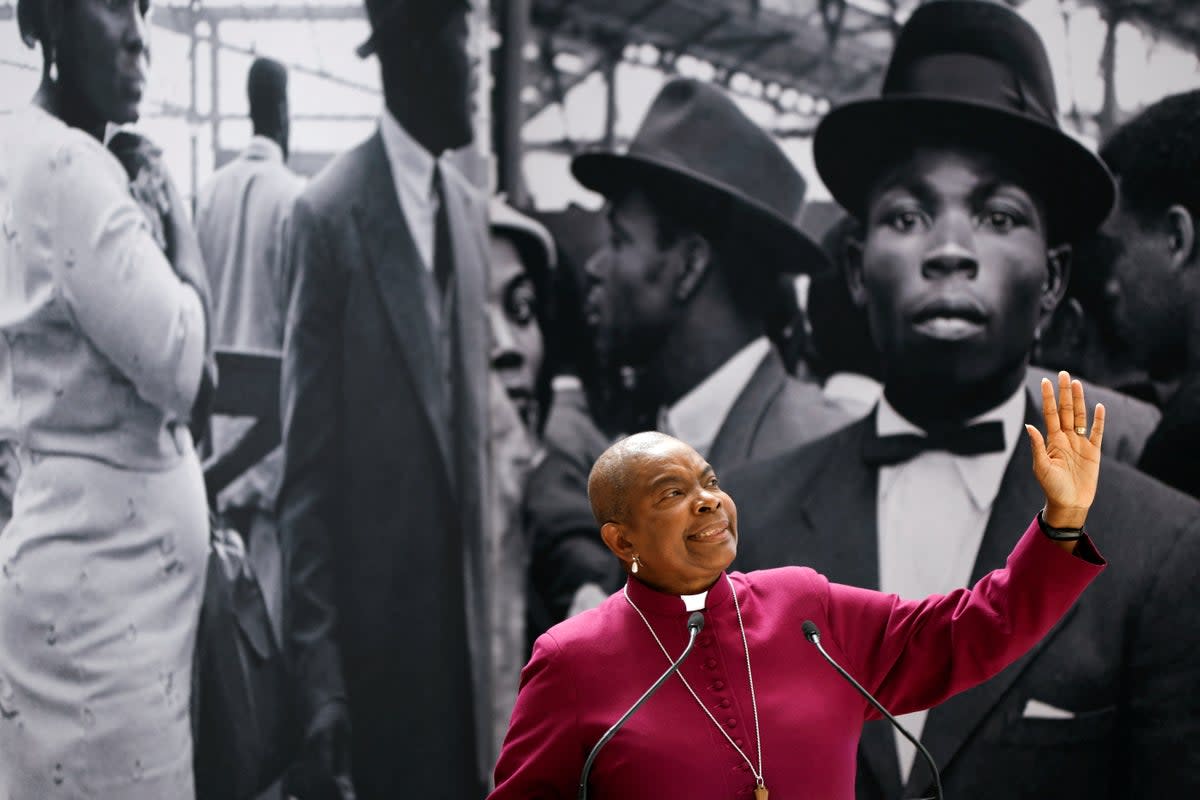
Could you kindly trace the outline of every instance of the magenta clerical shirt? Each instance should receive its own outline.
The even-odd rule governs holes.
[[[1034,522],[1010,555],[1006,567],[984,576],[974,587],[917,601],[832,583],[811,569],[795,567],[731,574],[749,646],[761,733],[763,775],[772,800],[853,800],[857,746],[863,722],[877,714],[821,657],[800,631],[807,618],[818,624],[827,650],[895,714],[927,708],[994,675],[1035,645],[1105,565],[1086,537],[1071,556],[1042,535]],[[670,663],[620,591],[595,609],[563,622],[540,637],[524,671],[513,717],[495,772],[496,788],[490,800],[536,800],[576,797],[581,766],[593,745]],[[589,784],[591,800],[729,800],[752,797],[754,779],[744,759],[715,726],[678,678],[672,678],[609,742],[594,763]],[[722,576],[707,593],[706,626],[681,671],[719,724],[757,765],[755,728],[744,649],[728,581]],[[631,578],[626,588],[671,654],[681,653],[687,641],[685,608],[680,597],[660,593]]]

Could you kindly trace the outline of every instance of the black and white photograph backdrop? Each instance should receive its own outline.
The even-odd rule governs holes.
[[[1200,221],[1200,2],[1168,0],[0,0],[0,800],[430,798],[826,797],[841,800],[1200,797]],[[857,617],[813,611],[830,652],[898,717],[884,721],[807,643],[803,614],[767,591],[782,567],[811,567],[833,586],[896,602],[879,631],[865,600]],[[616,733],[599,740],[688,644],[687,608],[710,615],[689,659]],[[1041,533],[1074,557],[1031,578],[1016,567]],[[709,470],[668,498],[655,463]],[[1039,459],[1047,453],[1080,492],[1069,502]],[[737,614],[723,622],[716,587],[729,581]],[[941,619],[935,599],[949,596],[963,612]],[[666,595],[661,620],[638,606]]]

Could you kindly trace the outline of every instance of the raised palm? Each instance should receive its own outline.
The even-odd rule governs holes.
[[[1103,404],[1096,404],[1090,436],[1087,432],[1087,414],[1082,384],[1071,380],[1067,372],[1059,372],[1057,402],[1049,379],[1043,379],[1041,385],[1046,433],[1045,439],[1035,427],[1027,425],[1033,452],[1033,471],[1046,496],[1046,522],[1054,527],[1081,527],[1095,496],[1099,471],[1105,412]]]

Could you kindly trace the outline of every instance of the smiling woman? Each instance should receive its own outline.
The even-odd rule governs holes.
[[[994,675],[1039,641],[1105,565],[1088,537],[1078,530],[1065,534],[1055,528],[1079,527],[1095,493],[1105,415],[1099,406],[1088,437],[1082,387],[1062,372],[1057,403],[1049,381],[1043,387],[1046,436],[1029,427],[1035,474],[1046,495],[1046,509],[1032,521],[1003,568],[983,577],[974,587],[917,601],[832,583],[811,569],[793,567],[744,573],[727,571],[738,551],[737,508],[708,463],[688,445],[662,433],[640,433],[615,443],[594,463],[588,493],[605,544],[630,574],[625,587],[598,607],[567,620],[540,637],[522,676],[522,685],[496,770],[493,800],[542,800],[575,796],[587,754],[604,733],[685,648],[691,614],[702,610],[706,624],[682,670],[615,734],[591,764],[589,797],[629,800],[698,800],[751,796],[766,800],[768,787],[785,796],[850,800],[854,795],[857,746],[863,723],[877,714],[806,642],[799,623],[809,618],[830,635],[837,658],[889,708],[900,713],[927,708]]]
[[[21,0],[17,10],[24,41],[42,48],[42,79],[32,102],[0,125],[0,215],[7,235],[0,244],[0,331],[6,342],[0,365],[0,398],[11,398],[15,411],[0,419],[0,440],[13,441],[18,469],[9,521],[0,542],[0,796],[20,800],[50,797],[156,799],[194,797],[189,707],[192,661],[208,541],[205,489],[187,425],[196,397],[203,395],[207,320],[203,267],[182,200],[172,186],[166,187],[168,260],[131,192],[128,172],[100,140],[107,124],[136,121],[149,59],[145,15],[149,6],[130,0]]]

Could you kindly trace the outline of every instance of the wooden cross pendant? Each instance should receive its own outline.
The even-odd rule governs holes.
[[[755,800],[768,800],[768,791],[764,785],[760,784],[755,787],[754,792]]]

